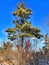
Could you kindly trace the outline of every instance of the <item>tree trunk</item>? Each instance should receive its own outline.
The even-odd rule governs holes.
[[[23,43],[24,37],[22,37],[22,42],[21,47],[23,47]]]

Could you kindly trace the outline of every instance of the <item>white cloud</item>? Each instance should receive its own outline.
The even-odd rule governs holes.
[[[38,39],[36,37],[32,37],[31,39]]]
[[[45,40],[42,40],[41,43],[45,43]]]

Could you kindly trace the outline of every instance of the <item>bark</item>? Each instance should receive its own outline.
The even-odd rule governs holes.
[[[21,47],[23,47],[24,36],[23,38],[22,36],[22,42]]]

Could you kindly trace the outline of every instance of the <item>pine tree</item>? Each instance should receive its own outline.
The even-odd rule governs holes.
[[[24,3],[20,3],[20,5],[19,3],[16,10],[13,14],[17,19],[12,22],[16,25],[15,26],[14,28],[9,28],[5,31],[8,33],[8,39],[10,39],[12,41],[16,39],[17,38],[21,38],[22,40],[22,44],[21,45],[23,48],[23,43],[24,37],[28,37],[26,38],[32,37],[36,37],[38,39],[42,37],[42,35],[40,33],[40,29],[37,28],[32,26],[31,23],[31,21],[30,23],[28,19],[30,18],[30,15],[32,15],[32,11],[29,9],[25,7]]]

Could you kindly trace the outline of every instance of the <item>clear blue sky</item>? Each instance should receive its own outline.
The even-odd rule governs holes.
[[[48,31],[47,26],[48,28],[47,23],[47,22],[49,18],[49,0],[24,0],[26,3],[26,7],[27,5],[30,9],[31,7],[31,9],[33,13],[33,14],[30,19],[30,21],[33,23],[31,24],[37,27],[40,28],[42,34],[44,34]],[[17,3],[23,1],[21,0],[0,0],[0,41],[5,40],[7,40],[7,34],[5,34],[4,30],[8,28],[9,27],[13,27],[13,23],[12,23],[14,18],[12,14],[12,12],[16,9],[16,5]]]

